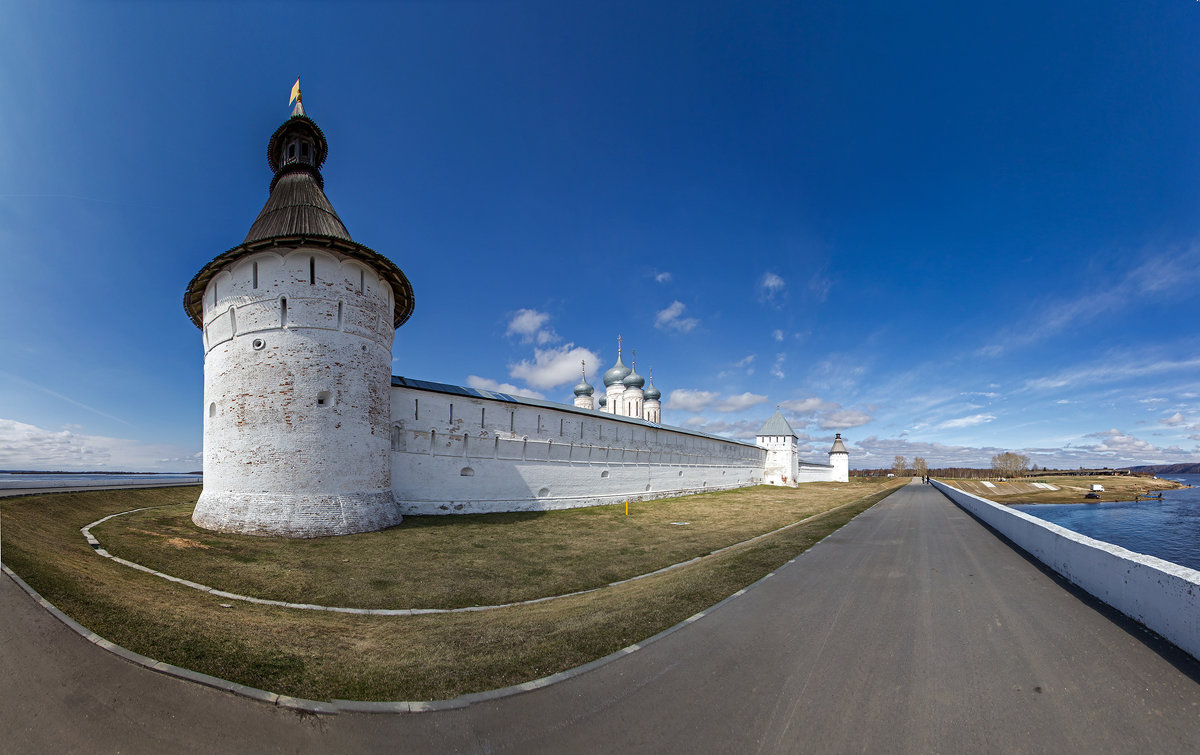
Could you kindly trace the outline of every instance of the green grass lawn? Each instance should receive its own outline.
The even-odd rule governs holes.
[[[57,607],[106,639],[158,660],[278,693],[314,699],[411,700],[441,699],[528,681],[594,660],[670,627],[772,571],[890,493],[898,482],[815,483],[795,489],[763,487],[633,504],[629,518],[617,506],[547,513],[411,518],[399,527],[377,533],[302,541],[213,534],[193,527],[186,516],[200,489],[174,488],[52,494],[5,500],[0,505],[3,561]],[[424,607],[498,603],[583,589],[660,568],[808,517],[804,524],[670,572],[580,596],[484,612],[393,617],[334,614],[232,602],[156,578],[95,555],[78,528],[109,514],[147,506],[167,507],[111,520],[94,531],[107,549],[164,571],[238,593],[319,603],[381,607]]]

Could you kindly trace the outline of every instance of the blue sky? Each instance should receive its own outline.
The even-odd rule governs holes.
[[[0,468],[198,470],[202,420],[202,341],[180,306],[184,286],[203,264],[240,241],[267,197],[266,138],[287,117],[290,85],[301,74],[306,108],[330,139],[325,190],[355,239],[391,257],[414,283],[416,312],[395,336],[395,375],[526,392],[567,402],[583,356],[593,385],[614,361],[618,333],[664,395],[663,421],[746,439],[779,405],[817,460],[841,430],[857,467],[888,466],[897,453],[936,464],[986,465],[999,450],[1023,451],[1037,464],[1068,467],[1200,460],[1200,3],[1179,1],[828,3],[481,2],[335,3],[0,3]]]

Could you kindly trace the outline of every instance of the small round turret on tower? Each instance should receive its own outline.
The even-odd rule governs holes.
[[[391,362],[394,331],[413,313],[413,289],[399,267],[382,255],[353,240],[324,193],[320,169],[329,150],[324,134],[299,103],[291,116],[270,136],[267,160],[273,172],[269,197],[241,244],[212,259],[191,281],[184,296],[185,311],[201,330],[204,347],[204,487],[192,518],[202,528],[247,534],[310,537],[377,530],[400,523],[401,515],[392,493],[390,413]]]

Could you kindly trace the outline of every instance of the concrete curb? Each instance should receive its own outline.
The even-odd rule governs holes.
[[[824,538],[773,571],[715,604],[646,639],[583,665],[524,683],[437,701],[356,701],[335,699],[327,702],[297,698],[270,692],[169,664],[132,652],[101,637],[72,619],[54,606],[4,564],[0,563],[0,570],[55,618],[89,642],[129,662],[149,670],[287,709],[316,714],[360,713],[375,714],[418,713],[452,710],[516,695],[542,688],[579,676],[633,653],[678,631],[747,593],[825,543]],[[843,527],[889,497],[885,497],[844,523]],[[780,529],[786,529],[808,520],[802,520]]]

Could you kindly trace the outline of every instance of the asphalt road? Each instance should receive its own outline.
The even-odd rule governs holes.
[[[462,752],[963,752],[994,751],[1180,752],[1200,750],[1200,664],[1063,585],[929,487],[913,483],[875,506],[771,578],[689,626],[613,663],[547,688],[447,712],[391,715],[303,715],[164,676],[125,662],[86,642],[43,611],[9,580],[0,578],[0,751],[155,752],[165,751],[292,752],[363,750]]]

